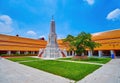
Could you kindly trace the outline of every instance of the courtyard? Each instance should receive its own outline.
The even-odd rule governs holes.
[[[106,63],[102,64],[100,63],[102,62],[95,62],[83,61],[79,61],[71,62],[73,61],[68,62],[63,60],[64,59],[52,60],[43,60],[38,58],[28,57],[27,57],[23,56],[25,57],[8,58],[9,60],[14,61],[13,63],[17,64],[15,65],[20,65],[20,64],[32,67],[33,68],[39,69],[37,71],[39,70],[40,72],[41,70],[47,72],[56,76],[56,75],[66,79],[70,81],[73,80],[71,81],[76,82],[82,79],[88,75],[92,73],[97,69],[98,69],[104,65]],[[15,71],[20,71],[22,70],[15,69]],[[32,73],[32,71],[27,73],[29,75],[31,73]],[[0,61],[5,60],[7,59],[3,59]],[[79,62],[84,62],[82,63],[77,63]],[[103,59],[100,60],[103,61]],[[107,63],[109,61],[108,59]],[[23,70],[22,74],[24,72]],[[4,76],[7,77],[7,76],[8,75]],[[107,60],[106,57],[105,59]],[[9,62],[8,59],[7,61]],[[14,72],[13,70],[12,72]],[[29,79],[28,77],[27,79]],[[91,64],[92,63],[94,64]]]

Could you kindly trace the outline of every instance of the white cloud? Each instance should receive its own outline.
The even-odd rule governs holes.
[[[37,35],[36,34],[34,31],[30,30],[31,31],[27,31],[27,34],[33,36]]]
[[[40,38],[44,38],[46,40],[47,39],[46,35],[42,35],[38,37]]]
[[[119,20],[120,18],[120,9],[118,8],[112,11],[107,15],[106,19],[111,20],[115,21],[113,20]]]
[[[83,0],[86,2],[90,5],[93,5],[95,2],[95,0]]]
[[[12,28],[13,23],[12,18],[10,16],[6,15],[0,15],[0,32],[4,33],[8,33],[13,31],[13,26]]]
[[[46,38],[46,36],[45,35],[42,35],[38,37],[41,38],[43,37]]]

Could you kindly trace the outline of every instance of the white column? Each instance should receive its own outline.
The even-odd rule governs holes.
[[[70,51],[68,51],[68,56],[70,56]]]
[[[20,54],[20,51],[17,51],[17,54]]]
[[[34,50],[32,53],[33,54],[35,54]]]
[[[102,51],[100,49],[98,52],[98,56],[101,57],[102,55]]]
[[[91,55],[90,50],[88,50],[88,57],[92,56]]]
[[[28,54],[28,51],[27,51],[25,52],[24,53],[24,54]]]
[[[72,56],[74,56],[74,51],[72,51]]]
[[[88,57],[92,56],[93,55],[91,50],[88,50]]]
[[[11,51],[7,51],[7,54],[10,55],[11,55]]]

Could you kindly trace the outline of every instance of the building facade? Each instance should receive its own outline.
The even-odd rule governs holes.
[[[47,42],[43,40],[38,40],[27,38],[20,37],[18,36],[14,36],[4,35],[0,34],[0,54],[9,54],[7,55],[15,54],[29,54],[27,53],[32,54],[37,54],[39,49],[41,48],[45,48],[45,46]]]
[[[103,56],[107,56],[105,57],[115,55],[115,57],[120,57],[120,30],[112,30],[110,31],[103,32],[97,33],[92,35],[92,40],[101,44],[101,46],[97,48],[95,48],[93,54],[94,56],[98,55],[99,57]]]
[[[38,54],[39,49],[45,48],[47,43],[45,40],[41,40],[26,38],[21,37],[17,36],[12,36],[0,34],[0,54],[6,54],[10,55],[11,54],[17,54],[15,53],[22,54],[29,54],[27,53],[34,54]],[[97,48],[95,48],[93,52],[89,50],[86,51],[88,52],[84,53],[89,56],[108,57],[109,57],[114,54],[116,58],[117,57],[120,57],[120,30],[113,30],[109,31],[103,32],[92,34],[92,40],[101,44],[101,46]],[[60,48],[61,49],[66,49],[67,51],[67,56],[74,56],[75,54],[75,52],[73,51],[69,51],[69,46],[66,44],[61,40],[57,40],[58,44],[58,45]]]

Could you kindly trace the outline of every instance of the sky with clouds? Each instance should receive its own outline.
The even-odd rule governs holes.
[[[47,40],[47,37],[49,33],[50,27],[50,23],[52,15],[54,15],[54,17],[56,24],[56,32],[58,36],[58,38],[63,38],[67,35],[69,34],[76,35],[81,32],[84,31],[89,33],[93,33],[105,31],[109,30],[120,29],[120,0],[75,0],[0,0],[0,34],[14,35],[18,34],[22,37],[26,37],[33,38],[38,39],[36,38],[45,37]]]

